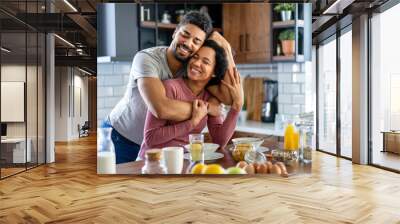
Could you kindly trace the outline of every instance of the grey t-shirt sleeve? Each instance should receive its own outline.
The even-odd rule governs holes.
[[[134,81],[137,81],[137,79],[145,77],[151,77],[160,78],[159,63],[157,60],[147,53],[143,52],[138,52],[135,56],[133,60],[132,67],[130,72],[130,76],[134,78]]]

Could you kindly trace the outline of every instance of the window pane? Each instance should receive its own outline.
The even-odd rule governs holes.
[[[400,138],[400,132],[396,133],[389,133],[385,134],[388,139],[384,139],[384,134],[381,132],[389,132],[392,130],[400,130],[400,109],[398,96],[400,95],[400,69],[398,57],[400,50],[400,45],[398,38],[400,33],[399,29],[394,29],[400,20],[400,3],[392,8],[380,14],[375,15],[371,20],[372,24],[372,55],[372,75],[371,79],[372,93],[371,105],[372,125],[372,142],[373,146],[372,163],[398,170],[400,170]]]
[[[341,155],[351,158],[352,156],[352,34],[351,30],[341,35],[340,40],[340,104],[340,109],[341,131]]]
[[[30,148],[31,142],[26,140],[25,100],[26,82],[26,32],[9,32],[1,34],[1,47],[8,50],[1,50],[1,104],[0,108],[2,116],[1,117],[1,124],[6,125],[1,142],[1,172],[2,178],[25,170],[26,157],[30,162]]]
[[[325,44],[321,45],[318,49],[318,64],[319,68],[318,73],[318,103],[319,123],[318,127],[319,135],[318,143],[319,141],[319,149],[327,152],[336,153],[336,42],[333,37],[333,40]]]

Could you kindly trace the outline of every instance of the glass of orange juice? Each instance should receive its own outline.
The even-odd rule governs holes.
[[[288,154],[287,155],[288,160],[297,160],[298,156],[298,152],[300,144],[300,135],[298,130],[293,122],[289,122],[286,126],[284,134],[284,149]]]

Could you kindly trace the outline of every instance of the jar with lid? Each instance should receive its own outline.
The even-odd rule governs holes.
[[[301,145],[300,156],[300,160],[304,163],[311,163],[312,159],[312,139],[313,135],[312,128],[310,127],[305,127],[301,129],[301,142],[300,140]]]
[[[145,164],[142,168],[142,174],[167,174],[165,166],[161,163],[161,150],[159,149],[150,149],[152,150],[147,150],[145,156]]]
[[[245,157],[246,153],[250,151],[254,151],[255,152],[256,150],[253,144],[252,143],[238,142],[237,145],[236,143],[232,152],[232,156],[234,160],[238,162],[241,161],[245,161]]]

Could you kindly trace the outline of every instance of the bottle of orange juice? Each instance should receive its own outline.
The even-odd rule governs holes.
[[[295,151],[299,149],[299,142],[300,138],[299,137],[299,132],[296,128],[293,122],[289,122],[286,127],[285,129],[284,136],[284,150],[291,151]]]

